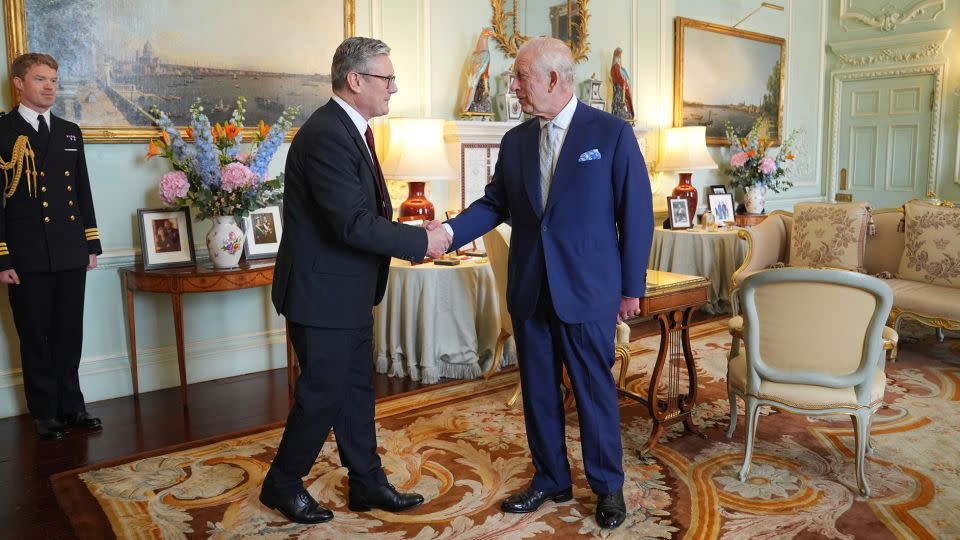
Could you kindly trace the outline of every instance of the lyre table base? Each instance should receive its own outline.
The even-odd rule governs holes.
[[[643,396],[627,389],[626,380],[629,369],[630,355],[624,355],[618,380],[618,390],[620,394],[640,402],[646,406],[653,423],[650,436],[640,453],[645,456],[657,445],[665,427],[681,421],[687,431],[701,436],[692,420],[692,411],[695,405],[697,386],[696,366],[690,342],[689,328],[692,311],[707,302],[710,281],[701,277],[680,275],[664,272],[648,271],[648,283],[647,296],[641,300],[640,316],[655,316],[660,324],[660,346],[648,387],[647,395]],[[687,374],[687,390],[685,394],[680,394],[680,362],[684,363]],[[658,277],[689,278],[685,280],[670,279],[671,285],[658,287],[656,283]],[[665,376],[667,380],[667,394],[665,398],[657,395]]]

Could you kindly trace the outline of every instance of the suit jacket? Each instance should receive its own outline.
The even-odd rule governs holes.
[[[335,101],[331,100],[314,112],[294,137],[286,161],[284,191],[284,231],[278,253],[271,297],[277,310],[291,321],[307,326],[331,328],[358,328],[370,323],[373,306],[379,303],[385,291],[391,257],[422,261],[427,248],[427,236],[423,229],[391,222],[390,205],[388,200],[386,218],[379,214],[379,180],[363,138],[345,111]]]
[[[81,268],[87,266],[90,254],[102,254],[102,249],[96,221],[81,132],[78,125],[51,114],[50,136],[45,154],[40,154],[42,145],[38,143],[39,133],[15,110],[0,117],[0,158],[10,160],[15,141],[21,135],[26,135],[37,154],[35,162],[38,170],[36,191],[30,192],[26,172],[22,175],[16,189],[0,210],[0,270],[15,269],[19,272],[42,272]],[[14,171],[6,171],[11,183]]]
[[[507,300],[511,314],[516,319],[530,318],[534,312],[544,279],[548,281],[553,306],[560,320],[569,323],[608,319],[615,316],[622,296],[641,297],[645,295],[645,279],[653,228],[652,197],[647,170],[633,131],[625,121],[579,102],[558,156],[545,210],[542,210],[539,171],[539,120],[534,118],[508,131],[503,137],[493,178],[482,197],[449,222],[454,231],[454,245],[459,246],[469,242],[509,218],[512,228],[508,267]]]

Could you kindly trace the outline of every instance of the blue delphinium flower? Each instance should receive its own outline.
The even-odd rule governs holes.
[[[299,108],[295,107],[291,107],[286,109],[276,123],[272,126],[264,140],[260,143],[251,159],[249,167],[251,171],[258,175],[261,179],[265,178],[267,168],[274,154],[282,142],[286,133],[292,125],[293,120],[299,112]]]
[[[211,188],[220,186],[220,164],[219,151],[214,142],[209,121],[205,115],[201,114],[202,108],[196,102],[191,108],[192,117],[191,124],[197,149],[196,160],[196,171],[202,183]]]

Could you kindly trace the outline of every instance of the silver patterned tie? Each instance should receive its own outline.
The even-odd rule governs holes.
[[[554,148],[555,126],[552,121],[544,125],[541,129],[539,150],[540,160],[540,181],[542,209],[545,209],[546,205],[553,173],[553,168],[555,148]]]

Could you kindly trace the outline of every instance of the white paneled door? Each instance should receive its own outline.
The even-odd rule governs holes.
[[[874,209],[898,206],[912,198],[925,196],[930,162],[930,146],[932,123],[932,98],[935,79],[931,73],[911,76],[847,81],[843,83],[838,143],[839,147],[838,158],[839,188],[849,190],[856,201],[868,201]]]

